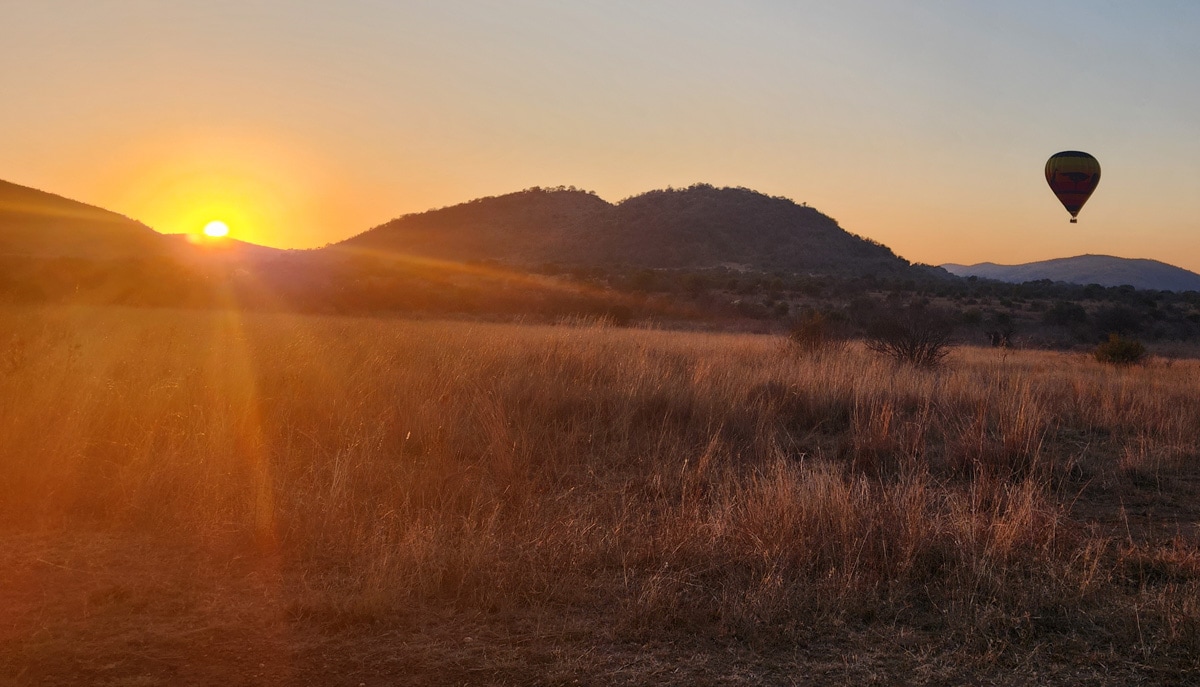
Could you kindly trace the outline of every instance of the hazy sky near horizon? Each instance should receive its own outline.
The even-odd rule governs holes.
[[[1200,3],[1188,0],[1138,2],[1055,0],[798,1],[768,0],[229,0],[43,0],[6,3],[0,34],[0,177],[128,214],[164,232],[199,231],[208,220],[226,220],[237,238],[282,247],[309,247],[337,241],[403,214],[536,186],[576,185],[613,201],[648,190],[699,182],[747,187],[807,203],[836,218],[845,229],[883,242],[908,259],[926,263],[1020,262],[1089,253],[1155,258],[1200,272]],[[1043,167],[1050,154],[1071,149],[1091,152],[1103,166],[1102,182],[1075,225],[1044,183]]]

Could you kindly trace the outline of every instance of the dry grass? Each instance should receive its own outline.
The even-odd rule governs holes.
[[[1196,546],[1200,363],[1191,360],[1114,370],[1079,355],[958,349],[940,372],[897,367],[853,345],[799,356],[779,338],[571,326],[543,327],[133,310],[13,311],[0,317],[0,530],[8,543],[0,564],[14,582],[0,596],[0,662],[25,681],[154,684],[166,668],[138,654],[212,631],[259,637],[248,648],[275,682],[306,682],[305,675],[405,675],[444,682],[667,682],[696,675],[660,676],[661,664],[704,655],[711,671],[762,676],[817,665],[833,650],[846,659],[838,679],[868,681],[901,669],[914,681],[988,679],[1058,676],[1053,681],[1172,680],[1200,669],[1200,568]],[[220,682],[221,656],[189,657],[195,674]],[[716,662],[707,645],[758,656],[751,664]],[[387,648],[346,638],[389,637]],[[168,652],[172,676],[189,675]]]

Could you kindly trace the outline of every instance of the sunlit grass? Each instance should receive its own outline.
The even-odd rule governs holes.
[[[818,623],[915,623],[974,642],[1055,631],[1117,636],[1178,658],[1200,648],[1194,549],[1111,527],[1102,505],[1088,510],[1090,489],[1113,490],[1127,480],[1194,476],[1200,435],[1200,364],[1193,360],[1116,370],[1077,354],[957,349],[941,371],[900,368],[856,346],[800,353],[778,337],[619,329],[596,326],[533,326],[129,310],[8,312],[0,324],[0,528],[9,533],[105,532],[107,536],[162,537],[209,548],[226,541],[300,586],[281,586],[277,598],[295,615],[384,617],[416,605],[447,602],[488,613],[575,607],[631,638],[678,632],[711,637],[795,637]],[[1175,586],[1146,586],[1145,570],[1168,573]]]

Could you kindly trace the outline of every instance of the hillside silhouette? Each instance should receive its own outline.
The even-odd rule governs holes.
[[[1138,289],[1181,292],[1200,291],[1200,274],[1159,261],[1147,259],[1134,259],[1091,254],[1013,265],[1004,265],[988,262],[971,265],[946,264],[941,266],[950,273],[964,277],[973,276],[1013,283],[1047,280],[1083,285],[1096,284],[1107,287],[1128,285]]]
[[[725,266],[737,269],[839,275],[900,275],[911,269],[909,264],[886,247],[843,230],[835,220],[810,207],[745,189],[696,185],[688,188],[652,191],[612,204],[588,192],[566,188],[549,189],[537,188],[401,217],[335,245],[334,250],[348,249],[458,261],[489,260],[529,267],[548,264],[651,268],[700,269]]]
[[[103,259],[155,256],[170,249],[170,244],[163,236],[147,226],[122,215],[56,195],[0,180],[0,255],[39,257]]]
[[[173,256],[192,264],[260,263],[279,260],[283,256],[295,251],[264,246],[229,237],[211,238],[195,234],[164,234]]]

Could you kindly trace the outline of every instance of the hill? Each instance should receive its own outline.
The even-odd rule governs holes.
[[[292,252],[289,251],[255,244],[228,237],[212,238],[196,234],[165,234],[173,256],[197,264],[257,263],[275,260]]]
[[[1102,255],[1083,255],[1074,257],[1048,260],[1015,265],[1003,265],[987,262],[974,265],[943,264],[942,268],[955,275],[965,277],[972,276],[1014,283],[1043,280],[1080,284],[1099,284],[1107,287],[1130,285],[1138,289],[1182,292],[1187,291],[1200,291],[1200,274],[1154,260],[1124,258]]]
[[[812,208],[745,189],[698,185],[687,188],[651,191],[614,204],[582,190],[536,188],[398,218],[333,246],[334,250],[357,250],[459,261],[488,259],[528,267],[546,264],[700,269],[727,266],[750,270],[849,275],[903,274],[913,268],[886,247],[845,231],[833,219]]]
[[[145,225],[118,214],[56,195],[0,180],[0,255],[39,257],[58,257],[104,259],[157,255],[168,249],[169,244],[164,237]]]

